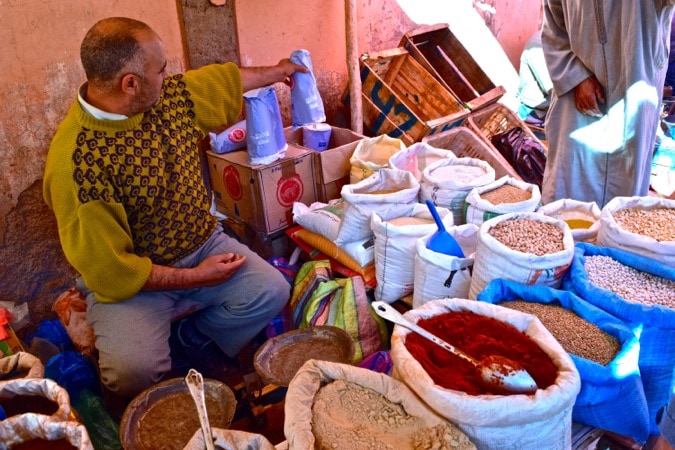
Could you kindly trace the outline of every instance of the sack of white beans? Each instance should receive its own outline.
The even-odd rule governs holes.
[[[443,159],[456,158],[455,154],[451,150],[440,149],[423,142],[418,142],[410,146],[397,152],[389,160],[389,168],[409,171],[414,175],[416,179],[420,180],[423,172],[425,168],[438,161]]]
[[[541,206],[541,195],[539,186],[505,176],[489,184],[474,188],[467,194],[464,204],[464,223],[473,223],[480,226],[484,222],[499,215],[516,212],[534,212]]]
[[[387,219],[404,215],[410,208],[410,204],[417,203],[419,191],[419,183],[410,172],[393,169],[382,169],[359,183],[342,186],[341,196],[344,201],[342,216],[335,241],[339,245],[364,239],[374,236],[369,222],[374,211]]]
[[[587,243],[576,243],[573,263],[563,279],[563,289],[574,291],[579,297],[604,310],[627,323],[639,336],[640,343],[639,366],[650,417],[650,434],[659,434],[655,416],[668,397],[675,359],[675,267],[638,254],[615,248],[603,247]]]
[[[671,266],[675,266],[675,200],[647,196],[645,197],[616,197],[606,204],[601,213],[600,224],[596,243],[602,246],[618,248],[643,255]]]
[[[414,269],[413,309],[431,300],[446,298],[468,298],[474,261],[473,257],[476,249],[479,227],[473,224],[465,224],[446,228],[447,232],[458,242],[463,251],[465,257],[461,258],[436,252],[426,247],[431,235],[417,239]]]
[[[649,414],[638,364],[640,350],[639,341],[633,330],[620,319],[582,299],[570,291],[559,290],[541,286],[531,286],[501,279],[491,282],[478,296],[477,300],[519,310],[536,315],[568,353],[580,374],[581,388],[574,405],[572,419],[577,422],[630,437],[641,444],[645,443],[649,435]]]
[[[408,211],[389,219],[381,217],[377,212],[373,212],[370,225],[375,237],[374,255],[377,283],[374,292],[375,300],[392,303],[412,293],[414,284],[415,245],[419,237],[433,234],[438,229],[427,206],[419,203],[409,205]],[[446,228],[453,226],[452,215],[446,208],[438,208],[438,214]]]
[[[560,287],[564,273],[570,267],[574,254],[574,242],[569,228],[563,221],[533,212],[520,212],[499,215],[485,222],[480,226],[469,295],[469,299],[474,299],[491,280],[502,278],[530,285],[541,285],[556,288]]]
[[[428,199],[432,200],[436,206],[446,207],[452,211],[455,224],[460,225],[465,222],[464,211],[465,199],[472,189],[490,184],[495,181],[495,171],[487,162],[473,158],[464,157],[440,160],[430,165],[423,170],[420,181],[420,202],[424,202]]]

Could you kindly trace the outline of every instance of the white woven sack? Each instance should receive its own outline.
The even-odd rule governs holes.
[[[378,171],[389,167],[389,159],[398,152],[406,149],[404,142],[399,139],[393,138],[387,135],[381,135],[376,137],[363,139],[358,143],[350,159],[350,184],[355,184],[367,178]]]
[[[214,445],[216,449],[235,449],[258,450],[275,450],[276,447],[263,435],[239,430],[222,429],[213,427],[211,429]],[[193,435],[186,445],[182,450],[203,450],[207,448],[204,439],[204,433],[200,427]]]
[[[540,207],[541,201],[541,194],[538,186],[506,176],[505,176],[490,184],[472,189],[466,197],[465,202],[465,206],[466,210],[464,219],[464,223],[473,223],[480,226],[485,221],[502,214],[517,212],[534,212]],[[482,199],[480,195],[484,193],[489,192],[508,183],[515,187],[531,192],[531,198],[522,202],[510,203],[504,203],[495,205],[486,200]]]
[[[587,229],[571,229],[572,236],[575,242],[595,242],[600,225],[600,221],[601,211],[595,202],[583,202],[572,199],[561,199],[542,206],[536,211],[542,214],[561,220],[578,219],[590,221],[594,224]]]
[[[413,309],[431,300],[451,297],[468,298],[474,261],[474,255],[477,243],[479,226],[472,224],[465,224],[445,229],[456,239],[465,254],[465,258],[461,258],[436,252],[427,248],[430,236],[419,238],[416,243],[416,248],[414,272]]]
[[[498,216],[485,222],[480,226],[474,262],[474,266],[469,295],[469,299],[476,299],[478,295],[490,281],[499,278],[530,285],[540,285],[555,288],[560,288],[562,281],[562,277],[572,262],[574,255],[574,241],[569,228],[565,222],[537,213],[510,213]],[[563,251],[538,256],[534,254],[519,252],[508,247],[489,234],[490,228],[504,221],[513,219],[530,219],[556,226],[563,231]]]
[[[405,149],[401,150],[392,156],[389,160],[389,168],[408,171],[412,173],[419,181],[425,168],[438,161],[444,159],[453,159],[457,156],[450,150],[440,149],[423,142],[417,142]]]
[[[435,205],[446,207],[452,211],[455,225],[465,224],[464,211],[465,199],[472,189],[490,184],[495,181],[495,171],[487,162],[474,158],[463,157],[450,159],[440,160],[426,167],[421,175],[420,186],[420,202],[424,202],[428,199],[432,200]],[[447,175],[452,171],[452,176]]]
[[[655,197],[616,197],[606,204],[601,213],[600,224],[597,239],[597,245],[621,249],[641,255],[671,266],[675,266],[675,241],[658,241],[653,238],[629,232],[621,228],[614,218],[614,213],[621,209],[630,208],[648,209],[659,208],[675,209],[675,200],[664,199]],[[675,225],[670,223],[671,227]]]
[[[345,202],[339,229],[335,242],[340,246],[346,243],[362,240],[373,236],[370,224],[371,213],[377,212],[386,220],[404,215],[410,208],[410,204],[417,203],[419,188],[419,183],[410,172],[393,169],[382,169],[359,183],[342,186],[341,195]]]
[[[397,217],[411,217],[427,219],[431,222],[427,224],[411,224],[398,226],[384,219],[374,212],[371,217],[371,225],[375,238],[375,265],[377,284],[374,293],[376,299],[388,303],[392,303],[412,293],[414,284],[415,247],[418,238],[435,233],[438,229],[426,205],[417,203],[411,205],[410,211]],[[438,213],[446,229],[453,225],[451,213],[445,208],[438,208]]]
[[[395,326],[391,337],[392,376],[408,385],[419,397],[435,411],[455,424],[467,435],[479,450],[507,449],[530,450],[566,450],[571,448],[572,407],[580,390],[580,376],[573,362],[565,350],[535,316],[484,302],[454,298],[434,300],[405,313],[404,317],[414,323],[422,319],[453,311],[470,311],[511,325],[535,341],[544,352],[549,355],[559,371],[555,384],[545,389],[540,389],[533,395],[487,395],[473,396],[438,386],[405,347],[406,338],[411,331],[403,327]]]
[[[306,229],[310,231],[325,237],[332,241],[336,241],[342,217],[344,205],[343,199],[337,199],[327,203],[315,202],[308,206],[301,202],[294,202],[292,209],[293,217],[294,222]]]
[[[380,394],[388,400],[401,406],[406,413],[421,420],[423,429],[429,428],[446,423],[446,420],[434,412],[423,402],[403,383],[387,375],[366,369],[345,364],[311,359],[306,362],[298,371],[289,385],[285,398],[285,409],[284,434],[287,438],[288,448],[292,450],[312,450],[316,448],[312,425],[314,399],[321,387],[334,381],[343,380],[356,384]],[[474,446],[464,445],[456,448],[466,449]]]

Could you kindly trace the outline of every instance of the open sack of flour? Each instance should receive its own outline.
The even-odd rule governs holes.
[[[317,86],[309,51],[303,49],[299,49],[291,52],[290,59],[292,62],[307,68],[309,72],[305,73],[298,71],[291,76],[291,96],[292,124],[295,128],[306,124],[326,122],[326,117],[323,102]]]
[[[283,124],[279,108],[276,92],[273,86],[269,86],[244,93],[247,129],[246,140],[246,145],[248,153],[248,160],[251,165],[269,164],[284,157],[287,148],[287,144],[283,128]]]
[[[425,339],[404,327],[395,325],[391,340],[392,376],[403,382],[437,413],[458,426],[480,450],[505,449],[571,449],[572,408],[580,389],[579,373],[568,354],[536,317],[487,303],[464,299],[442,299],[431,301],[404,313],[404,317],[475,357],[482,358],[481,353],[496,353],[520,363],[536,381],[539,387],[534,394],[497,395],[474,390],[468,382],[469,377],[478,380],[475,369],[440,347],[429,344]],[[481,338],[470,330],[478,329],[485,334]]]
[[[671,200],[653,197],[616,197],[605,205],[601,212],[600,225],[597,238],[597,244],[603,246],[617,248],[642,255],[668,265],[675,268],[675,200]]]
[[[510,213],[495,217],[485,222],[480,226],[474,262],[474,267],[469,294],[469,299],[474,299],[491,280],[502,278],[530,285],[541,285],[557,288],[561,286],[564,273],[570,266],[574,257],[574,243],[569,227],[562,221],[536,213]]]
[[[376,211],[372,213],[370,225],[375,237],[375,263],[377,283],[374,293],[376,299],[388,303],[392,303],[408,295],[413,293],[414,280],[415,248],[418,238],[432,234],[438,230],[437,226],[428,208],[425,204],[414,203],[409,205],[409,210],[397,216],[386,220]],[[446,208],[438,208],[438,213],[446,229],[453,225],[452,216]]]
[[[391,169],[382,169],[359,183],[346,185],[341,189],[341,196],[345,202],[341,221],[336,240],[338,245],[365,239],[373,236],[370,222],[372,213],[377,212],[385,220],[404,215],[408,211],[410,203],[417,203],[419,188],[419,183],[410,172]]]
[[[446,298],[468,298],[473,268],[475,251],[477,244],[479,227],[474,224],[465,224],[445,229],[458,243],[466,257],[462,258],[433,251],[427,247],[430,235],[418,239],[415,246],[413,308],[417,307],[431,300]]]
[[[451,151],[434,147],[424,142],[417,142],[406,148],[395,153],[389,160],[389,168],[409,171],[414,175],[416,179],[420,180],[424,169],[434,163],[442,159],[455,158],[455,154]]]
[[[472,189],[465,198],[465,223],[473,223],[480,226],[483,222],[502,214],[517,212],[535,212],[541,205],[541,194],[538,186],[505,176],[489,184]]]
[[[388,168],[390,158],[395,154],[406,149],[406,147],[402,140],[390,137],[386,135],[369,138],[365,138],[358,143],[350,159],[350,183],[355,184],[367,178],[379,170]]]
[[[473,158],[454,158],[440,160],[425,168],[422,173],[420,183],[420,201],[423,202],[429,199],[433,201],[435,205],[445,207],[451,210],[455,224],[460,225],[465,223],[464,211],[465,199],[472,189],[491,184],[495,181],[495,171],[487,162]]]
[[[298,371],[290,384],[285,398],[284,413],[284,432],[290,449],[339,448],[343,449],[372,448],[450,448],[460,450],[468,450],[476,448],[460,429],[434,412],[404,384],[386,375],[367,369],[327,361],[309,360]]]

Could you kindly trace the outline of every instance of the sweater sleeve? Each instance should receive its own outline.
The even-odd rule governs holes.
[[[193,102],[196,115],[195,122],[205,133],[226,125],[231,125],[240,116],[242,109],[243,96],[241,75],[238,67],[233,63],[207,65],[195,70],[187,71],[184,77]]]

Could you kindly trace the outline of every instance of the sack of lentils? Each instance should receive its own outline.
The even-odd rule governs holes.
[[[492,280],[502,278],[530,285],[542,285],[555,288],[560,287],[564,273],[569,267],[574,255],[574,242],[569,228],[563,221],[540,214],[523,212],[504,214],[488,220],[480,226],[474,262],[474,266],[469,295],[469,299],[476,299],[481,290]]]
[[[572,408],[580,388],[579,374],[570,357],[545,327],[534,316],[483,302],[454,298],[433,300],[403,314],[406,319],[424,328],[473,357],[481,359],[490,355],[498,355],[511,359],[524,367],[537,383],[539,389],[533,394],[516,394],[506,395],[490,393],[482,384],[475,368],[439,346],[430,343],[416,333],[398,325],[394,327],[391,341],[392,377],[402,381],[435,411],[459,427],[480,450],[497,449],[571,449]]]
[[[478,187],[473,188],[466,196],[464,203],[464,223],[473,223],[479,226],[486,221],[502,214],[517,212],[535,212],[541,205],[540,187],[506,176],[491,183]]]
[[[675,363],[675,267],[638,254],[615,248],[602,247],[587,243],[577,243],[575,247],[575,257],[570,269],[563,278],[563,289],[574,291],[580,297],[624,321],[639,337],[640,343],[639,366],[650,417],[650,434],[659,434],[655,416],[668,398],[673,367]]]
[[[649,414],[638,363],[640,349],[638,339],[632,329],[621,320],[580,298],[572,292],[540,286],[532,286],[500,279],[491,282],[478,296],[478,300],[535,315],[569,354],[580,374],[581,388],[573,409],[573,421],[631,437],[637,442],[644,444],[649,436]]]
[[[671,266],[675,266],[675,200],[652,197],[617,197],[612,200],[602,209],[596,245],[618,248],[645,256]]]

